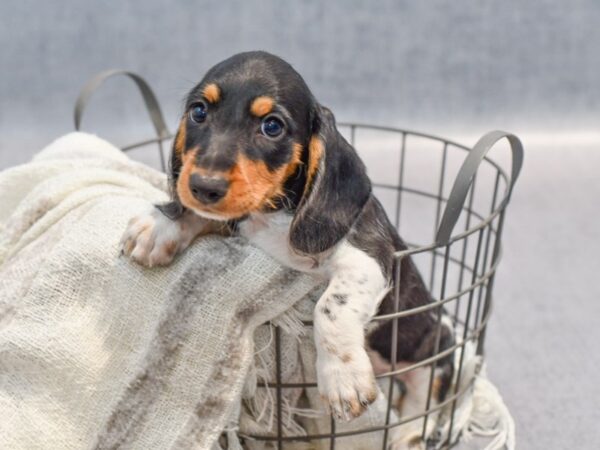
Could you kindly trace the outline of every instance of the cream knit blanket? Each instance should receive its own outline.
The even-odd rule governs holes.
[[[4,171],[0,177],[0,449],[66,449],[126,447],[144,449],[187,448],[209,448],[222,429],[240,394],[253,353],[253,330],[290,307],[315,287],[311,279],[281,267],[261,252],[236,239],[205,238],[198,241],[169,268],[144,269],[119,256],[118,243],[128,219],[149,204],[166,199],[164,175],[128,159],[122,152],[96,137],[75,132],[54,142],[30,163]]]
[[[128,219],[154,202],[165,201],[166,177],[161,173],[133,161],[107,142],[86,133],[73,133],[56,140],[29,163],[0,172],[0,449],[83,449],[94,448],[171,449],[218,449],[218,435],[227,430],[229,450],[240,449],[238,435],[275,433],[274,389],[256,388],[256,380],[274,380],[273,327],[264,324],[271,320],[282,327],[283,379],[289,381],[314,380],[314,347],[311,333],[304,333],[299,318],[310,313],[318,288],[311,278],[284,268],[239,238],[202,237],[168,268],[144,269],[119,255],[118,244]],[[483,414],[483,418],[498,417],[502,424],[496,448],[513,445],[514,435],[510,414],[500,415],[492,385],[482,377],[475,384],[473,399],[461,406],[462,415],[456,427],[489,433],[499,431],[498,420],[486,423],[478,412],[477,401],[494,414]],[[284,393],[284,433],[329,432],[329,422],[322,412],[315,389],[309,389],[303,405],[298,403],[301,390],[287,389]],[[359,420],[337,426],[338,432],[382,423],[386,402],[383,394]],[[381,432],[340,440],[339,449],[369,449],[381,445]],[[264,449],[264,444],[245,439],[244,449]],[[308,448],[302,443],[284,448]]]

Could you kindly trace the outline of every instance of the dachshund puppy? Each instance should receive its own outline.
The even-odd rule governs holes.
[[[285,265],[327,280],[329,284],[314,309],[314,329],[317,352],[318,389],[330,411],[338,418],[347,420],[361,415],[378,394],[374,368],[378,373],[389,372],[392,348],[392,322],[368,325],[373,315],[394,313],[393,297],[390,292],[395,251],[407,249],[372,192],[365,168],[352,146],[338,132],[332,113],[317,102],[299,74],[283,60],[264,52],[250,52],[236,55],[216,65],[189,94],[174,142],[170,162],[172,202],[157,206],[145,215],[132,219],[123,238],[123,252],[139,263],[148,266],[167,264],[201,234],[225,231],[240,234]],[[437,336],[437,313],[430,311],[398,320],[397,360],[406,363],[419,361],[432,356]],[[412,261],[405,257],[401,266],[400,310],[426,305],[432,300]],[[407,373],[402,378],[407,390],[403,415],[423,412],[429,385],[430,368],[426,366]],[[452,378],[452,357],[439,361],[434,383],[434,401],[442,401]],[[440,338],[440,349],[453,345],[452,327],[445,319]],[[407,434],[408,425],[402,427],[405,443],[422,433],[418,421],[414,421],[413,432]]]

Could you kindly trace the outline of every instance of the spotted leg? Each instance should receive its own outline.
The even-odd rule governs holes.
[[[380,267],[376,261],[361,250],[346,243],[341,243],[332,256],[331,265],[332,269],[329,285],[317,303],[314,314],[314,327],[317,352],[317,377],[319,392],[332,414],[340,420],[350,420],[361,415],[376,398],[378,391],[371,363],[364,347],[365,339],[365,327],[373,316],[387,284]]]

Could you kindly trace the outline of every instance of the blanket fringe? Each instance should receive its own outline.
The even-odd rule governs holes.
[[[467,342],[464,347],[465,352],[460,380],[454,380],[458,385],[458,392],[465,392],[457,402],[451,434],[450,425],[451,403],[445,407],[438,421],[438,426],[432,436],[435,441],[432,447],[440,449],[451,435],[453,444],[470,441],[475,437],[483,438],[487,444],[483,450],[515,450],[515,426],[514,421],[499,392],[487,378],[485,365],[481,357],[476,354],[473,342]],[[251,395],[245,397],[245,409],[240,422],[244,434],[271,434],[274,430],[276,418],[276,399],[271,389],[255,389]],[[307,421],[323,420],[323,412],[315,409],[298,407],[295,402],[296,396],[291,394],[282,398],[283,402],[282,409],[284,435],[306,435],[307,431],[301,424]],[[256,352],[252,383],[256,386],[256,380],[268,381],[272,376],[271,345],[273,341],[272,326],[268,335],[265,331],[262,343],[267,342]],[[303,335],[302,314],[292,307],[288,312],[278,317],[275,322],[287,335],[288,344]],[[253,450],[269,448],[255,441],[247,448]],[[348,448],[365,448],[363,443],[358,441],[351,443],[347,442]],[[455,366],[458,365],[460,353],[455,354]],[[238,450],[237,443],[227,449]]]
[[[467,430],[468,434],[485,437],[493,437],[492,441],[486,446],[484,450],[498,450],[502,449],[515,450],[515,425],[514,420],[497,389],[485,376],[485,366],[482,370],[483,374],[478,375],[475,383],[475,387],[473,395],[473,410],[468,425]]]
[[[475,354],[475,345],[469,341],[464,347],[465,354],[462,374],[459,383],[459,391],[466,390],[467,392],[457,404],[454,419],[452,434],[454,444],[459,440],[463,442],[468,442],[475,437],[487,438],[492,440],[481,450],[515,450],[515,423],[499,392],[487,377],[486,368],[481,357]],[[439,442],[444,442],[448,441],[449,423],[449,416],[451,412],[451,403],[444,411],[441,428],[438,432],[444,437]],[[455,363],[457,365],[459,353],[457,353]],[[472,379],[472,386],[469,388]]]

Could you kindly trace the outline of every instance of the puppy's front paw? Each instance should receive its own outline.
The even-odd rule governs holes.
[[[121,240],[121,244],[122,253],[130,257],[135,261],[140,264],[147,267],[152,267],[158,265],[168,265],[173,259],[180,249],[182,238],[182,233],[181,224],[168,218],[157,209],[154,206],[151,211],[134,217],[129,221],[127,228]]]
[[[368,357],[364,349],[358,347],[355,351],[337,354],[326,353],[318,358],[317,365],[318,386],[320,395],[331,412],[337,419],[347,421],[359,416],[367,409],[368,405],[374,402],[378,394],[378,390],[373,371]]]

